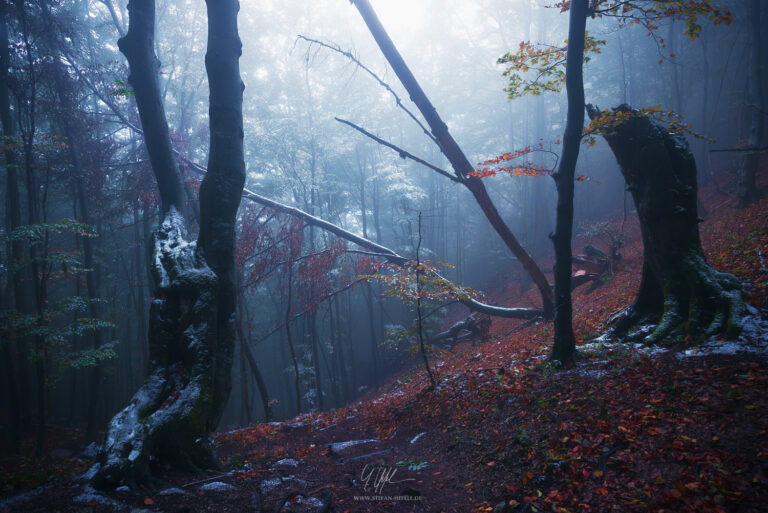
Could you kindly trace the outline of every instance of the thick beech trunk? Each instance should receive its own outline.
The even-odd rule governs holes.
[[[702,249],[699,234],[697,208],[697,178],[695,161],[683,136],[670,134],[658,122],[634,115],[605,136],[619,164],[629,190],[632,194],[639,216],[644,247],[644,262],[640,288],[632,305],[614,319],[607,336],[624,337],[634,328],[642,326],[626,338],[633,340],[641,339],[649,345],[686,333],[710,335],[724,332],[731,337],[740,331],[744,308],[739,281],[732,275],[718,272],[708,263]],[[586,107],[591,118],[599,116],[599,110],[591,105]],[[614,110],[625,112],[632,110],[623,105]]]
[[[130,74],[128,80],[133,89],[149,158],[155,175],[161,198],[163,216],[173,207],[184,215],[184,196],[182,179],[171,148],[170,136],[164,106],[160,95],[159,82],[159,62],[154,53],[155,23],[155,0],[131,0],[128,5],[130,25],[127,35],[118,40],[118,47],[128,60],[130,67]]]
[[[134,89],[150,158],[157,181],[163,208],[163,220],[154,237],[152,269],[155,280],[155,291],[150,310],[149,341],[150,359],[148,377],[126,407],[111,420],[99,458],[101,467],[94,478],[94,483],[103,488],[150,479],[150,458],[170,462],[190,468],[217,468],[219,464],[208,441],[208,434],[218,425],[231,389],[231,368],[235,343],[234,224],[244,181],[242,110],[243,85],[239,76],[240,43],[237,32],[237,0],[208,0],[209,39],[205,65],[209,74],[211,139],[209,170],[201,186],[201,231],[198,243],[188,241],[187,222],[183,213],[183,183],[173,155],[157,79],[157,63],[153,52],[155,0],[130,0],[130,25],[127,35],[118,42],[131,67],[130,82]]]

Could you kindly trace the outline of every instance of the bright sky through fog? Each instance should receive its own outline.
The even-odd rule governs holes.
[[[417,30],[421,24],[423,25],[428,14],[427,10],[428,6],[426,0],[370,0],[371,4],[376,12],[385,28],[390,31],[400,33],[411,30]]]

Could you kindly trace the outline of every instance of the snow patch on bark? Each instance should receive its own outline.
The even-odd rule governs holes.
[[[85,473],[81,475],[79,479],[84,480],[91,480],[96,474],[99,470],[101,466],[101,464],[100,463],[96,463],[88,469]]]
[[[81,454],[83,457],[94,458],[98,456],[99,448],[96,442],[92,442],[82,450]]]

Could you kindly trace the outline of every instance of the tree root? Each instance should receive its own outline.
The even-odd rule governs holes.
[[[640,300],[641,292],[633,305],[609,319],[609,328],[603,338],[654,345],[673,341],[681,336],[688,335],[705,339],[721,333],[730,338],[738,335],[741,330],[746,309],[741,293],[740,283],[734,275],[715,271],[701,254],[694,254],[683,260],[677,278],[666,285],[663,294],[663,313],[654,315],[653,301]]]
[[[148,377],[126,407],[111,420],[99,457],[101,467],[92,480],[96,488],[112,488],[124,483],[151,483],[150,461],[155,458],[191,469],[219,469],[220,465],[208,440],[208,414],[212,405],[213,376],[211,350],[215,345],[216,302],[213,298],[218,279],[199,254],[195,244],[186,242],[183,220],[173,209],[166,217],[156,233],[154,249],[154,273],[157,286],[150,313],[150,368]]]

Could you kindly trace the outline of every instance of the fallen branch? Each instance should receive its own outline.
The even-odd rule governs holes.
[[[232,472],[227,472],[225,473],[220,473],[212,477],[180,485],[181,488],[192,486],[199,484],[204,483],[218,479],[222,477],[230,477],[235,474]]]
[[[607,470],[607,461],[611,456],[617,452],[625,449],[628,447],[626,443],[621,442],[609,450],[603,452],[599,458],[598,463],[598,468],[605,473]]]
[[[429,345],[442,345],[455,344],[467,337],[458,335],[463,331],[468,332],[470,338],[484,338],[488,336],[490,325],[489,319],[478,319],[476,315],[472,314],[467,318],[452,325],[448,330],[438,333],[429,340]]]
[[[298,218],[308,224],[330,232],[339,237],[371,251],[373,255],[384,258],[396,265],[403,266],[411,260],[386,247],[353,233],[338,226],[294,207],[275,201],[244,188],[242,193],[242,197],[260,204]],[[530,319],[542,315],[542,309],[508,308],[488,305],[472,299],[461,300],[471,310],[497,317]],[[143,131],[129,120],[110,99],[101,93],[80,71],[74,64],[74,61],[68,58],[69,63],[78,75],[94,93],[101,100],[110,108],[121,122],[138,134],[143,135]],[[194,162],[177,150],[172,150],[190,169],[204,175],[208,170],[203,166]]]
[[[474,168],[459,145],[450,133],[448,128],[406,64],[367,0],[351,0],[352,4],[356,7],[379,47],[403,86],[429,126],[432,135],[431,139],[450,163],[456,175],[472,194],[485,216],[508,248],[520,262],[523,267],[531,276],[542,296],[543,312],[545,317],[551,318],[554,311],[553,291],[543,272],[519,242],[499,213],[481,179],[473,174]]]
[[[381,450],[370,453],[365,454],[349,458],[341,458],[338,464],[343,464],[354,461],[358,461],[362,459],[366,459],[371,457],[393,452],[394,452],[394,448],[390,448]]]

